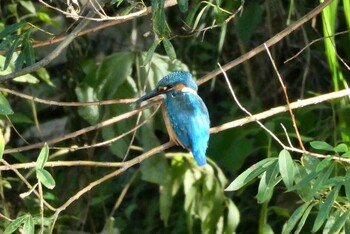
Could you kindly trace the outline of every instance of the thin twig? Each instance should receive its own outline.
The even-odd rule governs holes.
[[[141,107],[139,109],[130,111],[104,121],[94,125],[84,128],[61,137],[56,138],[46,141],[46,143],[50,146],[62,141],[73,138],[86,133],[92,131],[105,127],[125,119],[129,118],[134,115],[145,109],[146,109],[158,103],[159,102],[153,102],[149,104]],[[45,142],[40,142],[38,143],[26,146],[14,148],[12,149],[6,149],[3,154],[8,154],[17,152],[21,152],[29,150],[42,148],[44,146]]]
[[[217,133],[229,129],[244,125],[248,123],[253,122],[256,120],[260,120],[265,119],[274,115],[285,112],[289,110],[287,105],[283,106],[276,107],[271,109],[251,116],[228,122],[219,126],[213,127],[210,130],[211,133]],[[306,106],[313,105],[338,98],[342,98],[350,95],[350,89],[346,89],[338,91],[329,93],[315,97],[310,98],[290,103],[290,108],[293,109],[301,108]]]
[[[299,56],[302,52],[315,43],[320,41],[324,41],[327,38],[333,38],[333,37],[349,33],[350,31],[350,30],[346,30],[346,31],[339,32],[329,36],[325,36],[314,40],[309,43],[302,48],[301,50],[291,57],[284,61],[284,63],[287,63]]]
[[[89,24],[90,21],[83,19],[76,27],[65,39],[65,40],[60,43],[53,51],[41,60],[38,62],[21,70],[13,72],[9,74],[2,76],[0,76],[0,82],[8,81],[9,80],[35,71],[42,67],[46,66],[47,65],[59,55],[61,54],[62,50],[68,46],[77,36],[78,33]],[[94,13],[89,11],[88,15],[92,16]]]
[[[294,114],[290,106],[289,96],[288,95],[287,90],[282,78],[279,73],[275,63],[271,55],[268,47],[264,44],[266,50],[271,62],[276,73],[278,77],[280,83],[282,87],[287,104],[290,115],[292,120],[293,126],[295,130],[297,137],[298,140],[301,148],[305,151],[305,148],[302,141],[295,118]]]
[[[251,117],[253,117],[253,115],[245,108],[241,105],[234,92],[230,82],[225,71],[224,71],[219,63],[218,64],[218,65],[222,72],[226,81],[231,94],[234,100],[240,109],[244,112]],[[285,147],[285,146],[272,132],[262,124],[259,120],[255,119],[255,122],[262,128],[267,132],[271,135],[270,136],[274,138],[276,142],[278,142],[284,149]]]
[[[26,184],[29,190],[31,190],[33,187],[27,180],[17,169],[12,167],[6,160],[2,159],[1,162],[6,166],[12,170],[18,177],[19,178]],[[54,211],[57,209],[53,207],[44,199],[43,200],[43,201],[46,207],[47,207],[51,210]],[[40,193],[39,195],[38,191],[34,190],[34,194],[40,199]]]
[[[265,50],[264,43],[269,47],[275,44],[307,22],[321,12],[327,6],[335,0],[326,0],[320,4],[312,10],[297,21],[292,24],[265,42],[241,56],[222,66],[223,71],[228,71],[241,63],[255,56],[261,52]],[[198,86],[199,85],[208,81],[221,73],[221,69],[217,69],[201,77],[197,82]]]
[[[95,181],[90,183],[90,184],[79,191],[73,196],[66,201],[63,205],[58,208],[52,217],[53,223],[51,227],[51,231],[53,231],[54,226],[57,219],[60,213],[73,203],[74,201],[78,199],[87,192],[89,191],[98,185],[120,174],[125,171],[129,168],[156,154],[161,152],[169,148],[175,144],[173,142],[169,142],[154,148],[143,154],[142,154],[135,158],[130,160],[123,163],[123,167]]]
[[[2,87],[0,87],[0,91],[4,92],[20,97],[24,99],[33,101],[39,103],[48,105],[63,106],[77,107],[92,106],[96,105],[97,106],[107,105],[116,104],[128,104],[132,103],[137,99],[133,98],[128,99],[108,100],[102,101],[82,102],[63,102],[44,99],[22,93],[9,89]]]

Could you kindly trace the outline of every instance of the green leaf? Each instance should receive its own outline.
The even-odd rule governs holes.
[[[294,163],[289,152],[286,150],[282,150],[279,155],[279,168],[282,179],[287,189],[291,188],[293,184],[294,178]]]
[[[235,233],[236,230],[240,221],[240,214],[238,209],[231,199],[227,199],[227,205],[228,209],[227,218],[227,222],[225,228],[225,233],[229,234],[230,233]]]
[[[334,148],[335,151],[339,153],[343,153],[348,151],[348,148],[346,144],[342,143],[340,144],[339,144],[335,147]]]
[[[23,233],[28,234],[34,234],[34,230],[35,230],[34,226],[34,222],[32,217],[29,213],[27,216],[26,214],[26,219],[24,221],[23,229]]]
[[[282,234],[290,234],[294,228],[297,223],[303,215],[306,209],[309,207],[310,203],[305,203],[296,209],[288,220],[283,227]]]
[[[305,224],[306,220],[308,217],[312,209],[315,205],[317,203],[312,203],[305,211],[302,216],[298,224],[297,228],[294,233],[295,234],[296,234],[300,233],[302,229]]]
[[[341,157],[350,158],[350,151],[347,152],[341,155]]]
[[[0,130],[0,161],[2,160],[5,147],[5,141],[1,128]]]
[[[17,38],[17,40],[16,38],[10,47],[6,54],[6,57],[5,62],[3,68],[4,69],[6,70],[10,63],[13,55],[15,51],[20,44],[22,43],[23,39],[21,38]]]
[[[264,172],[260,180],[257,196],[256,196],[258,203],[262,203],[266,202],[270,200],[272,196],[274,187],[280,180],[277,176],[279,172],[278,164],[279,163],[275,162],[274,163],[270,165],[268,169]]]
[[[150,63],[150,62],[155,51],[160,42],[160,40],[155,40],[152,45],[147,52],[146,56],[143,62],[143,65],[145,65],[149,63]]]
[[[188,9],[188,0],[178,0],[178,6],[181,12],[183,12],[183,13],[187,11]]]
[[[167,54],[171,60],[175,60],[176,58],[176,53],[174,48],[172,44],[168,38],[163,38],[163,40],[162,40],[164,48]]]
[[[334,151],[334,147],[327,143],[328,142],[320,141],[314,141],[310,142],[311,147],[315,149],[329,151]]]
[[[36,169],[43,169],[46,162],[47,162],[49,154],[49,148],[46,142],[44,146],[41,150],[36,162]]]
[[[36,10],[32,2],[33,1],[20,1],[19,3],[27,10],[31,13],[35,15],[36,15]]]
[[[37,178],[45,187],[49,189],[53,189],[55,186],[55,181],[51,174],[46,170],[44,169],[37,168],[36,170],[36,174]]]
[[[17,71],[23,68],[24,63],[25,59],[25,54],[21,51],[15,61],[15,70]]]
[[[328,157],[324,159],[317,165],[316,170],[317,173],[322,171],[330,166],[331,166],[331,165],[334,161],[332,157]]]
[[[0,94],[0,115],[9,115],[14,113],[10,106],[10,105],[5,96],[1,93]]]
[[[25,55],[25,57],[26,65],[29,66],[35,63],[35,52],[33,48],[32,43],[28,40],[23,40],[23,48],[24,48],[22,53],[26,54]]]
[[[100,117],[100,106],[96,105],[89,105],[91,106],[80,107],[78,108],[78,112],[81,117],[85,119],[88,123],[93,124],[95,124],[99,121]],[[87,84],[85,83],[82,84],[75,88],[75,92],[78,100],[81,102],[87,102],[98,101],[97,95],[93,87],[85,85]]]
[[[0,39],[1,39],[9,35],[26,24],[26,22],[20,22],[16,23],[6,27],[3,31],[0,32]]]
[[[201,2],[198,2],[195,6],[191,7],[191,8],[185,20],[186,25],[191,26],[194,19],[194,17],[199,8],[201,4]]]
[[[342,229],[345,224],[345,223],[348,219],[350,214],[350,210],[348,208],[348,210],[341,215],[341,216],[336,218],[335,222],[329,231],[329,233],[339,233],[341,229]]]
[[[7,47],[10,43],[19,38],[17,35],[12,35],[8,37],[0,43],[0,51]]]
[[[332,189],[332,190],[328,195],[328,196],[324,202],[320,204],[320,209],[318,213],[317,214],[312,230],[312,232],[317,232],[321,227],[329,215],[331,209],[338,193],[340,188],[340,185],[339,185]]]
[[[27,215],[23,215],[18,217],[12,222],[7,226],[3,234],[10,234],[16,231],[22,224],[27,217]]]
[[[263,160],[252,166],[239,175],[225,190],[226,191],[235,191],[241,188],[247,184],[261,174],[268,169],[269,166],[277,160],[276,158],[268,158]]]
[[[343,184],[345,189],[345,193],[348,200],[350,201],[350,170],[348,170],[345,175],[345,180]]]
[[[41,80],[42,80],[47,84],[53,87],[55,86],[50,79],[50,76],[46,68],[43,67],[39,68],[37,71],[36,69],[36,73]]]

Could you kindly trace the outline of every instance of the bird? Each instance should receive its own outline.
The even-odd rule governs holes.
[[[157,84],[155,89],[136,100],[135,105],[157,96],[162,96],[162,109],[164,121],[171,141],[187,150],[191,152],[198,166],[203,166],[207,163],[206,158],[206,152],[208,145],[209,138],[210,120],[208,110],[205,104],[201,98],[197,93],[198,87],[192,77],[191,73],[186,71],[176,71],[164,76]]]

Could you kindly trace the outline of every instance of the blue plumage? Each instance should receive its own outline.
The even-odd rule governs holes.
[[[209,137],[210,120],[208,111],[203,101],[197,94],[198,87],[192,78],[191,73],[182,71],[180,72],[174,72],[161,79],[158,83],[156,89],[145,95],[135,102],[138,103],[158,95],[164,95],[164,102],[163,113],[168,132],[171,140],[192,152],[193,155],[198,165],[202,166],[206,164],[206,153]]]

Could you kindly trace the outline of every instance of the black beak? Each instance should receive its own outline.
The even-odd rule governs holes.
[[[160,91],[156,89],[155,89],[150,92],[141,97],[132,104],[138,104],[142,102],[152,98],[161,94],[165,93],[164,91]]]

